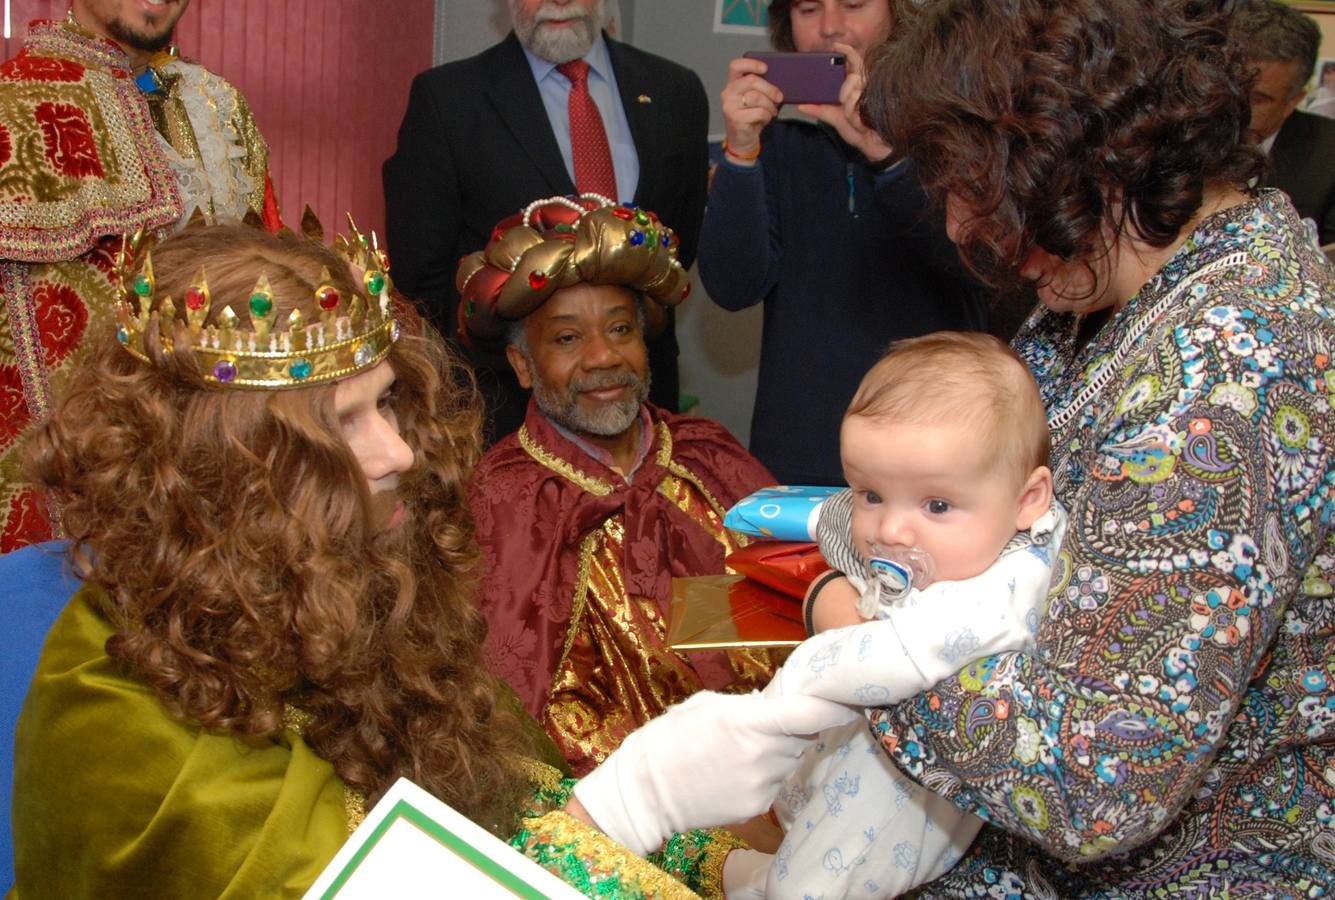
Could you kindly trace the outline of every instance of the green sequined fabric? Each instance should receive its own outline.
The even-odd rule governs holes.
[[[672,898],[723,897],[721,872],[728,852],[746,844],[729,833],[714,829],[674,835],[661,850],[644,859],[561,811],[570,795],[575,779],[539,778],[532,803],[510,845],[588,897],[606,900],[637,900],[641,898]]]

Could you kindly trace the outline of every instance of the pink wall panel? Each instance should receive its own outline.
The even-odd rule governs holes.
[[[195,0],[177,27],[177,43],[183,55],[194,57],[243,91],[269,144],[271,173],[285,220],[296,226],[304,204],[310,203],[330,230],[341,227],[345,210],[352,213],[361,229],[383,231],[384,215],[379,166],[392,151],[413,75],[431,66],[435,0],[236,0]],[[14,35],[5,45],[6,57],[18,50],[30,18],[64,18],[69,0],[10,0]]]

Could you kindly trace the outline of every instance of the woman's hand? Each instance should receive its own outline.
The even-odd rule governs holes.
[[[891,155],[893,149],[882,140],[878,134],[867,126],[860,113],[859,106],[865,87],[865,64],[860,54],[851,45],[835,43],[833,49],[844,54],[846,61],[846,77],[840,89],[839,104],[800,104],[798,110],[832,126],[844,141],[858,150],[872,163],[880,163]]]
[[[778,88],[763,78],[768,66],[763,61],[740,56],[729,63],[728,79],[720,95],[721,105],[725,123],[728,160],[734,164],[749,167],[755,165],[755,156],[760,148],[760,133],[777,115],[783,96]]]

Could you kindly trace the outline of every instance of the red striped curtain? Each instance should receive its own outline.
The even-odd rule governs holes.
[[[329,231],[343,230],[344,212],[351,212],[362,230],[383,232],[384,216],[380,166],[393,150],[412,77],[431,65],[435,0],[281,0],[194,0],[177,27],[176,41],[180,51],[232,82],[246,97],[270,146],[270,169],[285,221],[296,227],[304,204],[311,204]],[[19,50],[29,19],[65,17],[69,0],[11,0],[12,37],[5,43],[6,58]]]

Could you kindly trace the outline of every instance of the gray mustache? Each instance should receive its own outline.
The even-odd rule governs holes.
[[[583,379],[572,379],[569,384],[572,390],[579,392],[591,391],[623,386],[636,387],[639,383],[639,379],[633,372],[610,373],[596,374]]]

